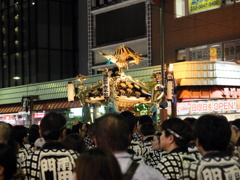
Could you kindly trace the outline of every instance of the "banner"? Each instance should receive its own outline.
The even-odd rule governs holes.
[[[177,103],[177,115],[198,115],[212,113],[216,113],[214,114],[221,113],[233,113],[240,112],[240,100],[238,99],[227,99],[223,100],[215,100],[203,101],[199,101],[183,102]]]
[[[221,7],[221,0],[188,0],[189,14],[193,14],[195,13],[204,11],[217,8],[220,7]]]

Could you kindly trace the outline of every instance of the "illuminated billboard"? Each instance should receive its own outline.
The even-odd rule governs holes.
[[[192,14],[205,11],[218,8],[221,7],[221,2],[222,4],[221,0],[188,0],[189,14]]]

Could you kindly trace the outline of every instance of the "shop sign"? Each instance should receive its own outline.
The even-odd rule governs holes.
[[[199,114],[216,113],[233,113],[240,112],[240,100],[238,99],[229,99],[227,100],[217,100],[201,101],[183,102],[177,103],[177,115],[195,115]]]
[[[43,113],[34,113],[34,118],[43,118],[45,114]]]
[[[210,61],[216,61],[217,59],[217,48],[210,48]]]
[[[189,14],[192,14],[208,10],[213,9],[220,7],[221,7],[221,0],[189,0],[188,3],[189,1],[188,7],[189,5]]]

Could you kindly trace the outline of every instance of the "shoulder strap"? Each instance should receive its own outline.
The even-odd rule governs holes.
[[[130,166],[125,174],[123,174],[123,180],[131,180],[136,170],[139,165],[139,164],[134,161],[133,160]]]

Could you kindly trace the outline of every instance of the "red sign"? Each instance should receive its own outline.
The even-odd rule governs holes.
[[[44,117],[44,113],[34,113],[34,118],[43,118]]]
[[[216,113],[233,113],[240,112],[240,100],[236,99],[230,99],[226,100],[221,100],[203,101],[199,101],[185,102],[177,103],[177,115],[190,115],[197,114]]]

